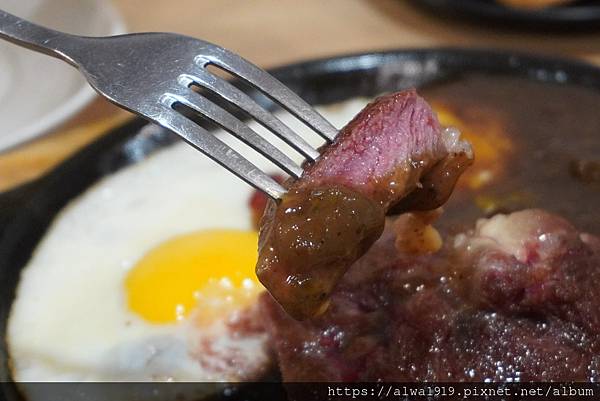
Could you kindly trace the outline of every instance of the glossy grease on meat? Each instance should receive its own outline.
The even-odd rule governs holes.
[[[318,317],[301,322],[291,319],[267,293],[260,299],[267,329],[274,344],[283,378],[288,381],[596,381],[600,379],[600,247],[600,238],[591,234],[581,233],[561,217],[539,210],[526,210],[479,221],[473,230],[446,241],[441,251],[435,254],[415,256],[398,252],[394,245],[395,237],[391,224],[369,251],[351,267],[333,292],[328,310]]]
[[[317,162],[306,166],[302,178],[291,184],[288,193],[279,205],[272,204],[262,221],[257,269],[258,277],[276,300],[298,320],[313,316],[326,308],[328,296],[350,265],[360,257],[382,233],[385,214],[437,208],[447,200],[459,176],[473,162],[469,144],[461,141],[456,130],[442,130],[434,113],[426,102],[411,90],[380,97],[367,106],[346,126],[342,129],[334,142],[324,148]]]

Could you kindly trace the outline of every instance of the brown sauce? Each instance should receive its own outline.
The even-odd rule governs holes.
[[[532,82],[525,79],[477,74],[469,74],[458,80],[421,89],[420,93],[435,107],[440,104],[451,111],[467,127],[477,128],[485,125],[479,110],[492,110],[503,122],[503,133],[512,145],[512,150],[506,153],[499,162],[503,164],[503,173],[488,183],[476,189],[459,186],[444,207],[445,212],[437,225],[455,230],[462,230],[473,223],[477,218],[499,212],[509,212],[533,207],[540,208],[556,213],[568,219],[580,230],[600,235],[600,182],[597,178],[600,159],[600,93],[596,90],[575,86]],[[479,159],[477,144],[474,140],[475,163],[469,170],[476,170],[483,161]]]
[[[383,231],[385,221],[384,210],[379,204],[367,197],[345,187],[332,185],[325,187],[301,188],[291,189],[277,207],[267,211],[265,218],[269,219],[269,225],[262,228],[257,273],[259,278],[291,315],[297,318],[305,318],[326,307],[327,296],[352,262],[364,254],[379,237]]]

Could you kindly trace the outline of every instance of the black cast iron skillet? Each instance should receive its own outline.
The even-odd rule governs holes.
[[[600,30],[600,0],[579,0],[564,5],[537,10],[518,9],[505,6],[493,0],[412,0],[413,4],[425,7],[433,12],[451,17],[464,18],[474,22],[485,23],[493,23],[497,26],[501,26],[542,32],[549,31],[561,31],[566,32],[596,30]]]
[[[478,72],[528,78],[537,81],[580,85],[600,90],[600,69],[580,62],[515,53],[481,50],[447,49],[430,49],[426,50],[401,50],[360,54],[330,58],[290,65],[272,70],[273,74],[312,104],[326,104],[360,96],[374,96],[378,94],[455,78],[465,73]],[[176,136],[164,131],[150,137],[139,130],[147,123],[138,118],[113,131],[82,150],[43,177],[24,186],[0,195],[0,401],[19,399],[10,378],[5,338],[6,323],[21,269],[26,264],[38,242],[60,209],[102,177],[143,159],[153,152],[176,141]]]

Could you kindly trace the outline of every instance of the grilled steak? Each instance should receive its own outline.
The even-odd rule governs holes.
[[[329,295],[351,264],[364,254],[382,233],[386,214],[417,210],[433,210],[446,201],[462,171],[472,163],[471,147],[460,139],[456,130],[442,130],[434,113],[426,102],[413,89],[378,98],[359,113],[339,134],[335,141],[324,149],[319,159],[311,165],[307,165],[303,177],[291,184],[287,196],[277,205],[271,202],[262,220],[257,275],[276,300],[295,318],[302,319],[318,314],[326,309]]]
[[[600,375],[600,238],[590,234],[580,233],[566,220],[543,211],[532,209],[480,220],[474,230],[448,238],[440,252],[427,255],[409,255],[395,249],[395,228],[389,223],[383,235],[362,258],[352,265],[332,294],[329,308],[320,316],[301,322],[292,318],[266,293],[261,300],[266,326],[274,344],[284,381],[553,381],[598,381]]]

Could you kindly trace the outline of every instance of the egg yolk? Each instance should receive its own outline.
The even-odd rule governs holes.
[[[221,316],[224,311],[242,308],[254,300],[262,288],[254,272],[257,259],[257,233],[252,231],[228,230],[207,230],[180,236],[171,239],[150,250],[130,271],[125,280],[126,295],[129,308],[147,321],[155,323],[168,323],[183,319],[194,309],[200,320],[210,320],[215,316]]]

